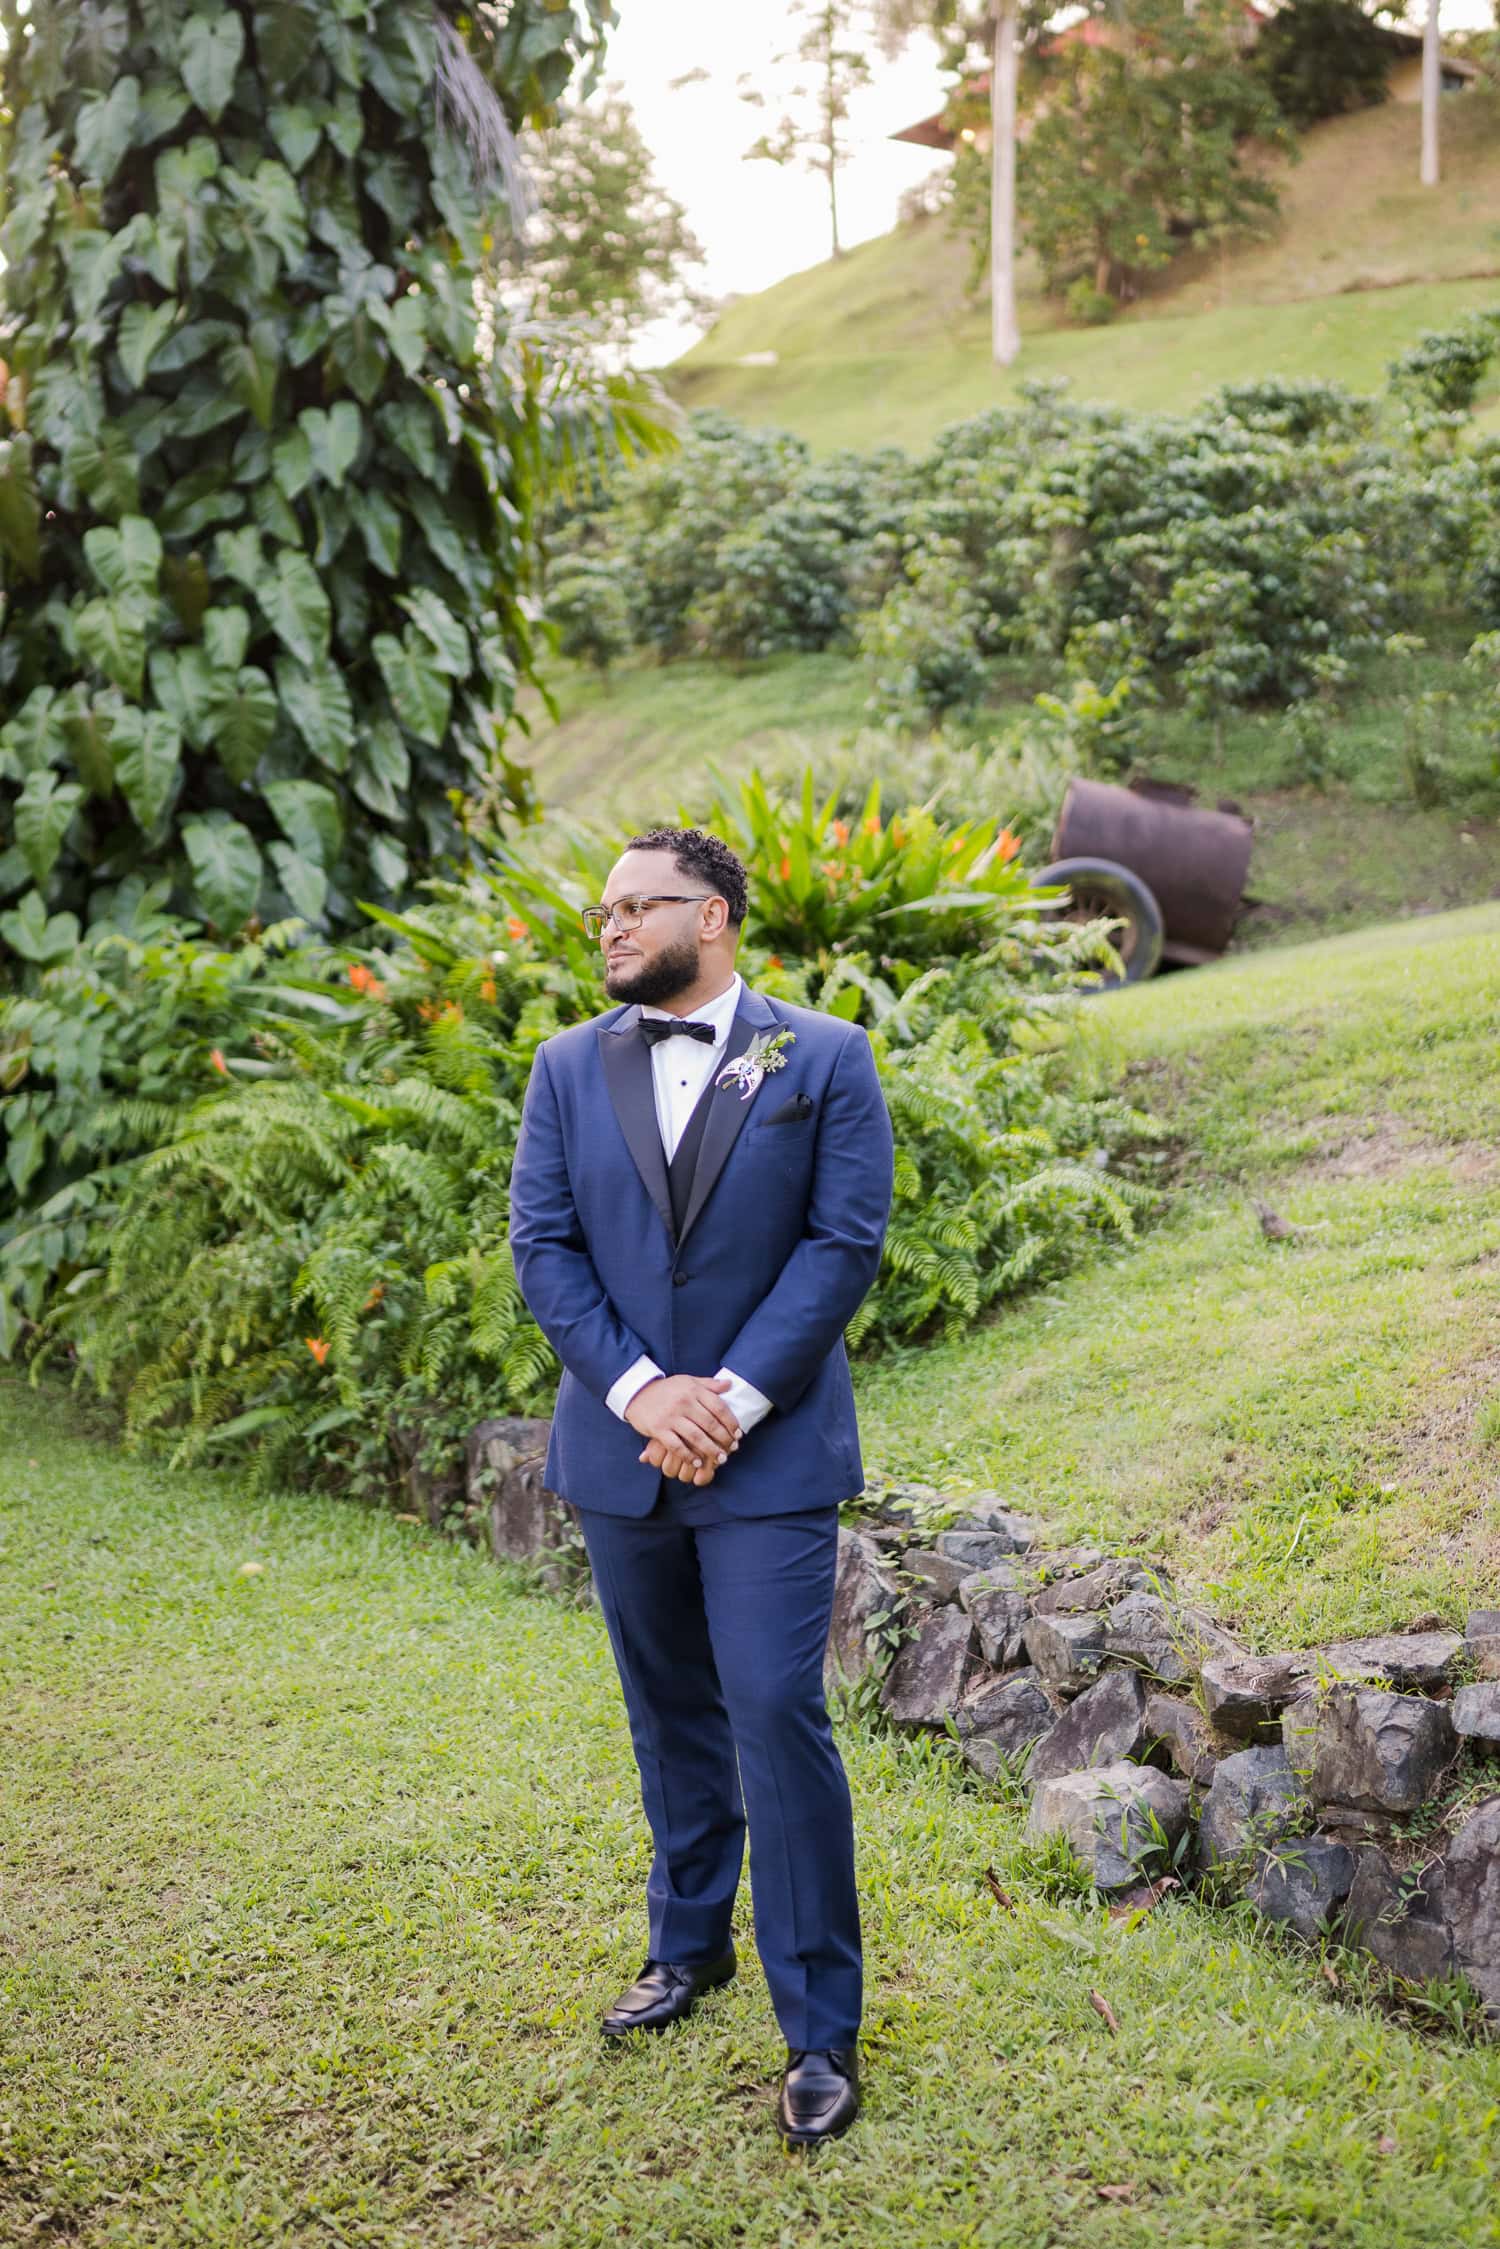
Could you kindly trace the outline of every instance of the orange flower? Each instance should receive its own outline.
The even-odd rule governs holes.
[[[1002,862],[1007,863],[1017,855],[1021,848],[1020,839],[1006,827],[1001,832],[997,840],[997,849]]]
[[[789,856],[784,856],[781,862],[780,871],[780,879],[785,882],[791,878],[791,862]]]
[[[479,986],[479,992],[482,999],[488,1003],[494,1003],[497,996],[497,988],[493,978],[487,976],[481,979]]]
[[[878,814],[872,813],[863,822],[864,832],[869,835],[875,835],[879,833],[880,823]]]
[[[905,845],[905,832],[899,816],[891,821],[890,832],[890,840],[898,849]]]
[[[364,1302],[363,1309],[367,1310],[371,1309],[383,1299],[384,1283],[378,1280],[372,1287]]]
[[[211,1064],[218,1073],[227,1076],[229,1072],[222,1050],[216,1048],[211,1050],[210,1059]]]
[[[308,1337],[303,1339],[320,1368],[325,1362],[330,1348],[329,1342],[320,1337]]]
[[[776,954],[772,954],[769,958],[768,964],[771,969],[779,971],[783,968],[784,964],[782,957]]]
[[[348,981],[356,991],[374,1000],[383,1000],[386,996],[386,987],[364,963],[354,962],[348,969]]]
[[[464,1012],[460,1003],[456,1001],[449,1001],[441,1010],[442,1019],[454,1022],[462,1022],[464,1018]]]
[[[834,859],[820,862],[820,869],[831,881],[836,880],[843,872],[843,861]]]
[[[848,823],[836,819],[833,823],[833,832],[835,840],[840,846],[846,845],[849,839],[850,831]]]
[[[528,936],[527,924],[520,917],[513,914],[507,917],[506,925],[507,933],[513,941],[520,942]]]
[[[436,1020],[440,1011],[436,1002],[431,1000],[418,1001],[417,1010],[420,1018],[425,1022],[431,1023]]]

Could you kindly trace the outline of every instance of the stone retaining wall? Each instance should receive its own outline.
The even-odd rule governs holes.
[[[1472,1613],[1462,1635],[1424,1617],[1407,1631],[1258,1656],[1177,1591],[1151,1558],[1047,1542],[1041,1525],[982,1497],[958,1503],[909,1485],[867,1500],[857,1527],[843,1527],[825,1677],[829,1690],[872,1695],[895,1725],[951,1733],[981,1779],[1020,1769],[1030,1795],[1029,1836],[1062,1835],[1101,1891],[1116,1895],[1170,1869],[1219,1895],[1234,1894],[1309,1942],[1326,1933],[1369,1952],[1394,1974],[1421,1984],[1462,1972],[1500,2023],[1500,1608]],[[545,1421],[487,1420],[470,1434],[464,1471],[434,1479],[413,1459],[409,1479],[414,1511],[431,1524],[485,1536],[497,1558],[538,1565],[542,1584],[559,1591],[587,1589],[587,1564],[574,1509],[544,1488]]]

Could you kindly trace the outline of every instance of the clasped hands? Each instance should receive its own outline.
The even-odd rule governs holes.
[[[638,1389],[625,1408],[625,1420],[649,1441],[638,1458],[669,1476],[701,1487],[712,1483],[717,1470],[740,1445],[742,1430],[720,1395],[730,1387],[728,1378],[674,1375],[654,1378]]]

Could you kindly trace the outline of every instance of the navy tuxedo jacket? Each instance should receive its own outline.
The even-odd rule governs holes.
[[[676,1234],[639,1007],[626,1005],[545,1041],[534,1059],[512,1173],[510,1237],[520,1289],[564,1365],[545,1471],[549,1488],[585,1509],[641,1517],[655,1505],[662,1476],[638,1459],[645,1440],[604,1404],[609,1388],[644,1353],[667,1372],[712,1375],[724,1364],[771,1399],[773,1410],[743,1440],[710,1487],[728,1512],[755,1517],[838,1503],[862,1490],[863,1472],[843,1332],[877,1275],[892,1193],[892,1129],[865,1031],[835,1018],[766,998],[746,986],[717,1072],[758,1034],[785,1025],[795,1036],[750,1100],[710,1080],[709,1109],[680,1237]]]

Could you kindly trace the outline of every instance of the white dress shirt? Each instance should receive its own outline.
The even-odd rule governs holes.
[[[711,1023],[715,1033],[714,1044],[678,1035],[658,1041],[650,1051],[657,1122],[669,1164],[707,1082],[723,1065],[743,986],[737,972],[724,992],[694,1009],[690,1020]],[[719,1394],[743,1432],[747,1432],[771,1410],[771,1399],[725,1366],[718,1373],[730,1381],[730,1390]],[[648,1382],[662,1377],[664,1371],[648,1356],[642,1355],[626,1369],[607,1392],[606,1404],[621,1420],[632,1397]],[[670,1018],[672,1011],[643,1005],[642,1017]]]

